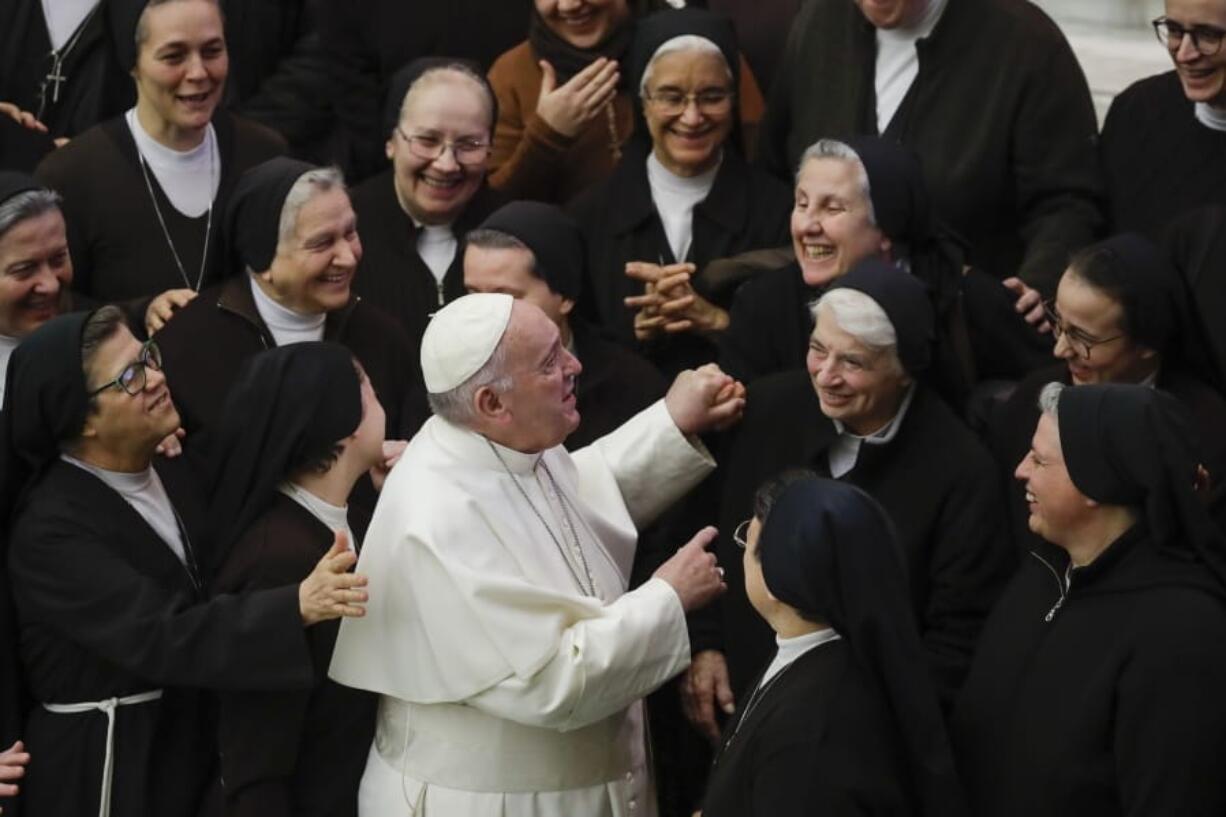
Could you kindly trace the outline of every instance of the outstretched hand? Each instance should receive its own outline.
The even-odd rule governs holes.
[[[686,434],[694,434],[726,429],[740,420],[745,406],[745,388],[741,383],[725,373],[713,362],[694,370],[685,370],[678,375],[665,397],[665,404],[671,417],[679,430]]]
[[[660,578],[672,586],[678,597],[683,609],[687,613],[704,606],[726,591],[723,569],[718,567],[716,556],[707,549],[717,536],[717,529],[709,526],[701,530],[672,557],[659,567],[654,574],[654,578]]]
[[[364,605],[368,597],[366,591],[361,589],[367,585],[367,579],[364,575],[348,572],[357,561],[357,555],[349,549],[347,536],[343,532],[337,531],[331,548],[320,560],[311,573],[299,586],[300,613],[305,626],[341,617],[362,617],[365,613]]]
[[[538,63],[542,71],[542,78],[536,111],[537,115],[558,133],[568,137],[575,137],[588,122],[595,118],[615,96],[620,75],[617,62],[601,56],[559,87],[555,70],[549,62],[542,60]]]
[[[1031,288],[1018,277],[1011,277],[1001,281],[1005,287],[1018,296],[1015,305],[1015,309],[1018,313],[1023,315],[1024,319],[1040,333],[1047,333],[1052,331],[1051,323],[1047,320],[1041,294],[1038,290]]]

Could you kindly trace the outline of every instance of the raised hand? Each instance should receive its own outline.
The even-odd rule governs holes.
[[[665,404],[677,428],[686,434],[702,433],[713,430],[722,430],[738,422],[743,414],[745,403],[745,388],[741,383],[725,373],[716,364],[711,363],[694,370],[683,371],[677,377],[665,397]]]
[[[364,575],[347,572],[357,561],[357,555],[349,549],[346,534],[337,531],[331,548],[320,560],[311,573],[299,586],[300,613],[305,626],[341,617],[362,617],[365,613],[364,604],[367,600],[367,592],[361,589],[368,583]]]
[[[656,570],[653,577],[662,579],[671,585],[676,592],[684,610],[688,613],[711,602],[726,590],[723,569],[717,566],[715,555],[706,549],[716,539],[717,529],[709,526],[700,531],[673,556]]]
[[[595,118],[615,96],[620,75],[616,61],[600,57],[559,87],[555,70],[547,61],[541,60],[542,78],[536,112],[551,128],[567,137],[575,137],[588,122]]]
[[[1052,331],[1052,327],[1047,319],[1040,292],[1028,286],[1019,277],[1011,277],[1001,281],[1005,287],[1018,296],[1015,305],[1015,310],[1024,316],[1024,319],[1041,333],[1046,333]]]

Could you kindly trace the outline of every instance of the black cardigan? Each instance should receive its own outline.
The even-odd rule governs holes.
[[[919,74],[884,134],[918,151],[938,216],[969,242],[968,263],[999,279],[1016,274],[1050,296],[1071,252],[1090,242],[1103,225],[1099,207],[1102,186],[1095,154],[1097,124],[1086,80],[1064,36],[1045,14],[1026,0],[950,0],[933,34],[918,43]],[[763,166],[779,178],[790,178],[804,149],[817,140],[875,133],[875,31],[852,2],[845,0],[811,0],[796,18],[770,97],[758,144]]]
[[[634,140],[609,179],[580,196],[569,206],[585,234],[587,246],[586,276],[578,310],[627,345],[639,346],[644,354],[667,373],[716,358],[715,346],[694,334],[639,345],[633,331],[634,313],[623,304],[624,297],[643,293],[643,284],[625,275],[625,264],[631,261],[670,264],[675,261],[652,197],[646,170],[648,147],[642,140]],[[688,258],[700,271],[711,261],[755,249],[774,247],[787,242],[792,195],[789,187],[751,167],[733,150],[726,150],[710,194],[693,209],[692,241]],[[701,276],[695,279],[695,290],[712,298],[703,288]]]
[[[913,606],[934,671],[934,682],[945,701],[950,701],[968,667],[980,626],[1017,562],[1004,525],[1003,498],[991,456],[933,392],[920,385],[893,441],[884,445],[862,445],[855,467],[842,478],[866,491],[882,504],[895,526],[908,567]],[[823,413],[806,371],[790,371],[764,378],[750,387],[744,420],[729,442],[717,478],[694,501],[708,508],[706,521],[718,521],[720,535],[713,547],[727,573],[728,592],[715,604],[691,618],[692,650],[721,649],[727,658],[735,692],[739,695],[771,653],[772,633],[753,610],[744,591],[741,549],[730,538],[738,523],[751,516],[753,494],[764,481],[790,468],[812,468],[824,477],[829,475],[827,452],[837,433]]]

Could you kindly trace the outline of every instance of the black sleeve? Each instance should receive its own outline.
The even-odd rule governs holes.
[[[186,592],[174,592],[121,559],[96,533],[67,514],[28,514],[14,529],[10,552],[10,565],[15,598],[23,620],[36,623],[133,674],[158,684],[217,689],[267,689],[302,688],[311,682],[311,664],[301,620],[296,586],[243,595],[221,595],[200,604]]]

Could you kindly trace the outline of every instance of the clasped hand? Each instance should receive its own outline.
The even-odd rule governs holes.
[[[693,288],[692,279],[697,267],[691,263],[661,265],[644,262],[628,262],[625,269],[626,276],[644,283],[644,294],[624,298],[624,305],[636,311],[634,323],[635,335],[641,341],[651,339],[660,333],[673,334],[691,331],[714,333],[723,331],[728,326],[729,314],[703,297]]]

